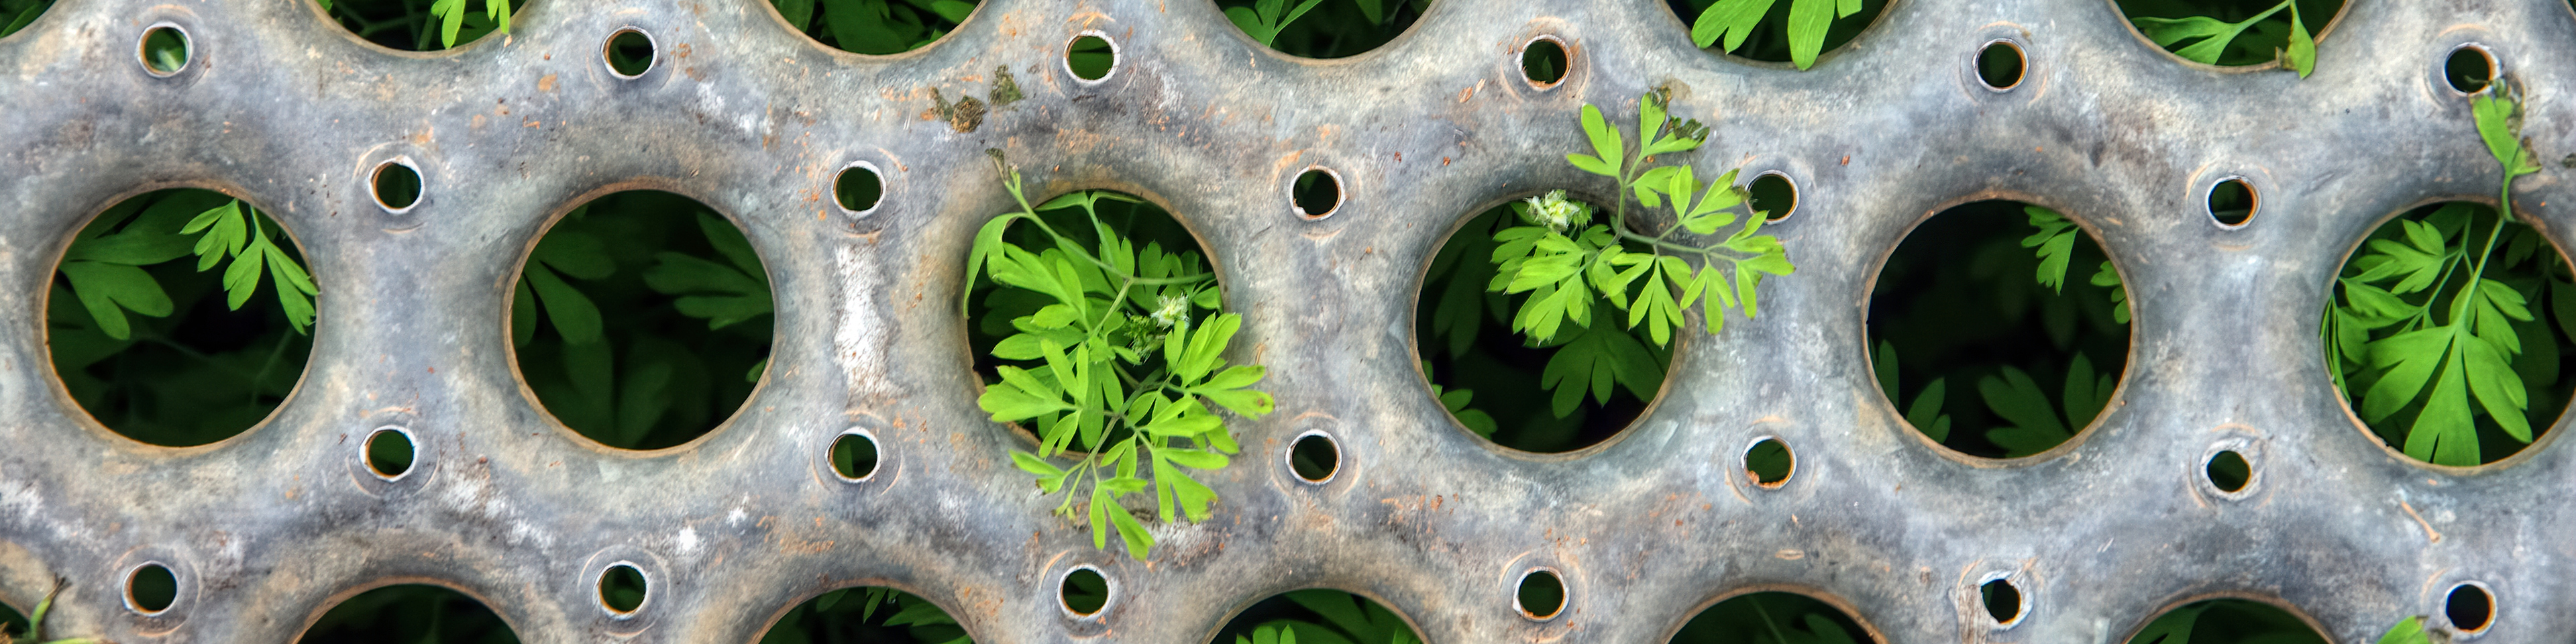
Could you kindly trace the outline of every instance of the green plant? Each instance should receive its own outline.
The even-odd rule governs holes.
[[[857,53],[881,55],[898,53],[920,47],[940,38],[973,13],[977,3],[960,0],[771,0],[781,17],[798,30],[826,45]]]
[[[306,644],[341,642],[381,642],[394,641],[420,643],[518,644],[519,638],[496,613],[467,595],[445,587],[421,584],[404,584],[372,589],[340,602],[315,620],[297,641]]]
[[[60,638],[48,640],[43,637],[43,623],[52,603],[61,590],[65,582],[60,578],[56,578],[53,585],[27,618],[25,630],[15,635],[10,634],[4,629],[0,629],[0,644],[11,644],[21,639],[27,640],[31,644],[99,644],[104,641],[97,638]],[[9,612],[4,608],[0,608],[0,612]]]
[[[2128,640],[2128,644],[2330,644],[2327,640],[2290,613],[2268,604],[2238,599],[2222,599],[2197,602],[2170,611],[2158,617]]]
[[[1015,465],[1032,474],[1047,495],[1071,489],[1056,511],[1072,516],[1076,499],[1084,497],[1096,547],[1106,547],[1106,532],[1114,526],[1132,556],[1145,559],[1154,539],[1117,500],[1150,489],[1161,521],[1174,522],[1176,508],[1191,521],[1205,520],[1216,492],[1190,478],[1186,471],[1221,469],[1239,448],[1212,406],[1255,419],[1273,410],[1271,395],[1250,388],[1265,375],[1259,365],[1228,366],[1222,356],[1242,323],[1239,315],[1221,313],[1221,289],[1195,252],[1167,253],[1158,241],[1139,247],[1100,217],[1101,200],[1132,201],[1104,191],[1077,191],[1031,207],[1023,192],[1019,174],[994,152],[995,165],[1021,210],[999,216],[979,229],[967,261],[967,284],[987,275],[1007,295],[1042,305],[1009,320],[1016,332],[990,348],[990,355],[1004,361],[977,402],[997,422],[1025,423],[1040,439],[1036,453],[1013,451]],[[1039,212],[1080,210],[1090,236],[1063,233]],[[1044,238],[1010,237],[1014,225],[1023,222]],[[1073,457],[1069,469],[1048,459]]]
[[[1323,0],[1302,0],[1292,8],[1287,6],[1287,0],[1258,0],[1251,6],[1227,7],[1223,12],[1233,24],[1255,40],[1266,46],[1271,45],[1283,27],[1297,19],[1320,4]]]
[[[29,25],[51,5],[52,0],[0,0],[0,37],[5,37]]]
[[[325,11],[358,36],[398,49],[427,50],[455,47],[457,43],[472,41],[490,33],[508,34],[512,15],[516,9],[509,0],[484,0],[483,11],[477,12],[468,9],[469,0],[424,0],[385,0],[316,0]]]
[[[2297,0],[2283,0],[2269,8],[2232,22],[2214,17],[2228,12],[2228,3],[2193,4],[2179,0],[2123,0],[2122,5],[2139,31],[2154,43],[2186,59],[2205,64],[2244,64],[2261,60],[2278,60],[2286,68],[2305,78],[2314,71],[2316,51],[2313,36],[2301,18]],[[2288,15],[2286,26],[2270,19],[2286,10]],[[2140,12],[2166,13],[2183,17],[2135,16]],[[2239,40],[2248,30],[2259,32],[2258,37]]]
[[[972,644],[972,639],[954,619],[936,605],[916,595],[884,587],[834,589],[798,606],[782,617],[760,640],[761,644],[809,644],[815,642],[911,642],[922,644]]]
[[[1240,644],[1417,644],[1421,641],[1401,617],[1375,602],[1350,592],[1328,589],[1308,589],[1284,593],[1258,603],[1238,616],[1220,632],[1214,642]]]
[[[1856,644],[1867,641],[1863,630],[1846,615],[1829,604],[1797,594],[1778,592],[1760,592],[1730,598],[1704,610],[1681,628],[1670,641],[1676,644]]]
[[[2477,131],[2504,172],[2497,199],[2504,209],[2486,218],[2469,205],[2449,204],[2418,219],[2398,219],[2402,236],[2371,238],[2334,284],[2338,298],[2329,301],[2321,326],[2333,380],[2355,399],[2362,418],[2375,425],[2404,423],[2407,429],[2390,436],[2409,456],[2437,464],[2466,466],[2485,462],[2479,427],[2488,426],[2522,444],[2533,439],[2530,384],[2516,364],[2527,349],[2556,347],[2529,304],[2543,293],[2537,273],[2547,272],[2554,296],[2565,279],[2563,261],[2519,271],[2547,245],[2510,216],[2512,178],[2539,170],[2520,138],[2518,113],[2509,82],[2497,82],[2495,91],[2472,99]],[[2576,298],[2552,297],[2556,307],[2576,306]],[[2506,250],[2504,262],[2492,263],[2500,246]],[[2547,358],[2554,379],[2555,350]],[[2566,312],[2559,312],[2560,324],[2571,323]],[[2507,279],[2490,278],[2491,267]],[[2477,220],[2488,220],[2478,235]]]
[[[1393,39],[1431,4],[1429,0],[1224,0],[1219,3],[1230,21],[1252,39],[1287,54],[1313,58],[1338,58],[1365,52]]]
[[[1714,4],[1704,3],[1689,32],[1696,47],[1708,48],[1721,42],[1720,51],[1739,52],[1756,34],[1768,34],[1774,48],[1785,47],[1788,58],[1801,70],[1811,68],[1833,34],[1836,20],[1860,14],[1879,3],[1865,3],[1861,0],[1787,0],[1785,16],[1777,10],[1782,0],[1714,0]],[[1851,35],[1845,34],[1838,39],[1848,40]]]

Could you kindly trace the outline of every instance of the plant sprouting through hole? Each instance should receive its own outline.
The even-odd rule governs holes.
[[[67,582],[60,577],[53,579],[53,585],[40,601],[26,620],[26,626],[23,632],[13,635],[0,628],[0,644],[23,641],[29,644],[103,644],[104,639],[83,637],[48,639],[44,638],[44,621],[51,609],[53,603]],[[4,608],[0,608],[0,612],[9,612]]]
[[[994,150],[994,165],[1021,209],[996,218],[979,229],[968,258],[967,285],[986,275],[1000,288],[988,304],[997,310],[1023,303],[1039,305],[1009,320],[1015,332],[994,345],[989,353],[1004,362],[977,402],[995,421],[1022,423],[1040,439],[1036,453],[1013,450],[1014,464],[1034,475],[1045,494],[1066,493],[1056,512],[1083,515],[1101,549],[1114,526],[1132,557],[1146,559],[1154,539],[1118,499],[1150,491],[1161,521],[1206,519],[1216,492],[1189,477],[1187,471],[1222,469],[1239,448],[1214,407],[1255,420],[1273,409],[1271,395],[1250,388],[1265,375],[1261,365],[1228,365],[1222,355],[1243,323],[1239,315],[1221,312],[1222,292],[1196,252],[1167,252],[1158,241],[1139,246],[1100,216],[1101,202],[1133,200],[1104,190],[1074,192],[1032,207],[1025,197],[1019,174]],[[1061,217],[1064,229],[1039,213],[1078,210],[1082,218]],[[1009,234],[1021,222],[1043,237]]]
[[[1378,603],[1349,592],[1327,589],[1307,589],[1280,594],[1256,603],[1239,614],[1224,627],[1212,644],[1419,644],[1421,640],[1401,617]]]
[[[2576,290],[2564,260],[2545,239],[2510,215],[2512,179],[2539,170],[2520,135],[2519,110],[2512,82],[2499,79],[2493,91],[2471,97],[2477,132],[2502,170],[2497,212],[2455,202],[2397,221],[2373,235],[2337,279],[2320,328],[2333,380],[2353,400],[2361,418],[2411,457],[2439,465],[2469,466],[2487,462],[2494,447],[2509,453],[2534,439],[2535,425],[2545,428],[2549,418],[2532,418],[2533,398],[2566,400],[2556,383],[2562,343],[2541,317],[2553,318],[2562,332],[2576,336]],[[2493,441],[2495,431],[2513,442]]]
[[[458,43],[470,42],[490,33],[508,34],[512,15],[518,8],[508,0],[483,0],[480,11],[469,5],[476,0],[431,0],[425,3],[415,0],[317,0],[323,10],[360,37],[393,48],[425,51],[455,47]]]
[[[872,587],[835,589],[797,606],[781,618],[760,640],[760,644],[811,644],[815,642],[862,642],[893,641],[923,644],[971,644],[972,640],[955,619],[935,604],[916,595],[890,588]]]
[[[2225,14],[2233,5],[2225,2],[2202,6],[2168,0],[2123,0],[2120,5],[2133,16],[2130,22],[2152,42],[2185,59],[2205,64],[2244,64],[2277,59],[2283,67],[2305,78],[2315,70],[2316,46],[2312,32],[2304,23],[2297,0],[2284,0],[2264,10],[2231,22],[2209,14]],[[2183,17],[2135,16],[2142,12],[2175,14]],[[2286,25],[2274,18],[2286,14]],[[2252,38],[2243,37],[2249,30],[2257,34]]]
[[[1755,43],[1754,50],[1785,50],[1786,58],[1802,70],[1811,68],[1830,40],[1848,40],[1857,24],[1838,30],[1836,20],[1874,12],[1883,3],[1854,0],[1692,0],[1700,9],[1692,24],[1690,36],[1695,46],[1705,49],[1716,45],[1719,51],[1744,53],[1748,42]],[[1676,0],[1675,9],[1682,9],[1682,3]]]
[[[937,40],[968,18],[976,8],[976,3],[964,0],[772,0],[772,4],[788,24],[823,44],[856,53],[879,55],[894,54],[918,48]]]

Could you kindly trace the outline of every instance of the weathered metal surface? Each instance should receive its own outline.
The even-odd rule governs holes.
[[[2561,0],[2355,0],[2322,39],[2317,75],[2184,64],[2137,38],[2107,0],[1904,0],[1809,73],[1700,53],[1662,2],[1443,0],[1397,42],[1349,60],[1297,61],[1248,42],[1204,0],[990,0],[949,39],[902,56],[828,52],[786,28],[763,2],[541,0],[518,15],[515,34],[432,55],[391,52],[354,39],[303,0],[64,0],[0,51],[0,430],[0,598],[29,609],[55,575],[70,579],[53,632],[140,642],[287,642],[336,601],[375,585],[428,580],[479,596],[530,641],[751,641],[788,607],[836,586],[886,583],[936,600],[983,642],[1201,642],[1240,607],[1290,588],[1341,587],[1389,603],[1433,642],[1659,642],[1708,602],[1751,589],[1798,589],[1842,604],[1886,642],[2118,642],[2166,608],[2211,595],[2259,598],[2293,608],[2341,643],[2368,640],[2401,615],[2434,612],[2453,581],[2482,581],[2498,598],[2488,642],[2560,642],[2576,629],[2576,479],[2560,428],[2514,459],[2470,470],[2411,463],[2365,434],[2325,379],[2314,337],[2323,288],[2349,248],[2384,218],[2427,200],[2490,200],[2497,173],[2438,68],[2454,44],[2483,43],[2529,92],[2528,132],[2549,168],[2518,182],[2521,213],[2565,244],[2576,198],[2560,158],[2576,151],[2576,18]],[[1685,344],[1661,402],[1619,439],[1570,455],[1522,455],[1488,445],[1446,418],[1412,364],[1413,296],[1428,255],[1465,216],[1544,187],[1603,188],[1560,160],[1582,146],[1574,114],[1587,101],[1628,119],[1640,91],[1664,83],[1714,134],[1693,165],[1784,171],[1803,191],[1799,213],[1777,227],[1800,270],[1766,284],[1761,318]],[[1043,192],[1116,187],[1161,201],[1203,237],[1248,323],[1237,359],[1269,364],[1279,414],[1233,425],[1247,453],[1211,481],[1223,499],[1212,522],[1163,526],[1150,564],[1092,548],[1005,458],[1028,441],[981,417],[955,302],[970,233],[1007,202],[983,149],[1004,148]],[[215,188],[252,200],[293,230],[321,283],[321,322],[302,388],[264,425],[214,446],[140,446],[92,423],[49,375],[40,310],[60,250],[85,219],[123,196],[170,185]],[[633,187],[697,197],[741,223],[771,269],[778,300],[776,361],[744,411],[696,443],[644,454],[602,449],[549,421],[514,378],[504,316],[516,265],[552,217],[592,196]],[[2060,450],[2012,462],[1956,457],[1906,429],[1871,382],[1862,323],[1875,266],[1915,222],[1947,205],[2000,195],[2059,208],[2097,234],[2126,276],[2137,315],[2130,368],[2106,417]],[[422,438],[416,471],[387,483],[360,470],[360,437],[391,424]],[[417,163],[427,185],[420,205],[395,216],[368,200],[366,170],[394,156]],[[1350,196],[1337,215],[1311,222],[1291,211],[1287,184],[1310,163],[1337,169]],[[1283,463],[1289,437],[1314,429],[1340,440],[1345,465],[1327,485],[1299,484]],[[833,437],[859,426],[883,439],[883,469],[868,482],[842,483],[821,459]],[[2221,230],[2200,209],[2200,191],[2226,175],[2246,175],[2263,200],[2249,227]],[[1562,571],[1570,609],[1542,623],[1512,611],[1512,580],[1538,564]],[[145,28],[163,20],[187,30],[197,58],[173,78],[148,76],[135,55]],[[602,566],[638,561],[653,589],[636,618],[612,619],[594,601]],[[856,217],[830,205],[831,173],[858,160],[886,170],[884,206]],[[985,96],[999,66],[1028,96],[970,123],[924,119],[933,96]],[[120,603],[125,570],[147,560],[178,572],[178,603],[154,617]],[[1572,76],[1546,91],[1518,79],[1517,47],[1539,34],[1570,42]],[[1737,459],[1760,436],[1780,436],[1797,454],[1796,475],[1778,490],[1748,486]],[[1096,620],[1060,612],[1056,581],[1081,563],[1107,571],[1115,597]],[[2028,81],[2003,93],[1976,84],[1974,52],[1999,37],[2029,52]],[[1121,59],[1104,82],[1076,83],[1060,62],[1067,41],[1088,30],[1112,38]],[[2198,484],[2201,459],[2219,444],[2244,449],[2259,474],[2240,498]],[[631,81],[609,75],[600,45],[629,25],[657,40],[657,65]],[[1975,605],[1973,585],[2000,574],[2023,588],[2027,616],[1998,628]]]

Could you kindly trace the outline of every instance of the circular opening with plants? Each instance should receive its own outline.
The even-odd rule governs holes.
[[[401,477],[411,468],[415,454],[415,446],[407,432],[390,427],[379,429],[371,433],[364,444],[365,459],[371,471],[378,476],[389,480]]]
[[[1747,195],[1732,169],[1703,184],[1683,153],[1697,148],[1707,131],[1695,121],[1668,117],[1661,97],[1650,93],[1639,100],[1636,129],[1616,133],[1596,106],[1585,105],[1580,121],[1596,155],[1568,155],[1577,169],[1614,179],[1606,193],[1618,198],[1611,206],[1577,199],[1560,190],[1505,204],[1472,217],[1435,252],[1419,293],[1415,319],[1418,356],[1432,393],[1463,427],[1504,447],[1533,452],[1562,452],[1600,443],[1624,429],[1657,397],[1678,336],[1718,332],[1732,314],[1752,317],[1758,312],[1757,288],[1764,276],[1785,275],[1793,270],[1777,237],[1759,234],[1766,217],[1743,207]]]
[[[2378,227],[2355,248],[2332,284],[2321,327],[2329,375],[2361,420],[2385,443],[2415,459],[2439,465],[2474,466],[2519,453],[2558,419],[2576,388],[2576,364],[2576,283],[2566,257],[2538,231],[2478,203],[2450,202],[2415,208]]]
[[[1159,522],[1206,520],[1216,492],[1191,478],[1190,471],[1222,469],[1239,450],[1227,418],[1255,419],[1273,410],[1271,395],[1252,389],[1266,373],[1260,365],[1229,365],[1226,357],[1244,323],[1240,315],[1225,312],[1222,286],[1191,232],[1159,206],[1131,196],[1100,190],[1075,191],[1031,206],[1017,173],[995,153],[996,167],[1020,209],[994,218],[981,227],[968,255],[963,305],[974,367],[986,386],[977,403],[994,421],[1014,424],[1035,441],[1035,453],[1015,450],[1011,457],[1047,494],[1064,493],[1056,511],[1088,523],[1096,546],[1104,547],[1112,527],[1133,557],[1145,559],[1153,541],[1138,517],[1115,509],[1120,498],[1142,494],[1154,499]]]
[[[1294,182],[1291,191],[1291,203],[1300,215],[1308,219],[1321,219],[1335,214],[1342,202],[1341,182],[1337,173],[1327,168],[1315,167],[1302,172]]]
[[[164,23],[150,27],[145,33],[138,46],[138,55],[147,72],[157,76],[172,76],[183,70],[194,59],[187,34],[178,26]]]
[[[648,581],[642,572],[631,563],[620,561],[605,568],[597,582],[597,600],[601,608],[614,616],[624,616],[631,615],[642,607],[649,595]]]
[[[2040,453],[2067,441],[2092,423],[2107,405],[2128,358],[2130,316],[2123,281],[2092,236],[2072,220],[2052,210],[2017,202],[1985,201],[1953,207],[1920,224],[1888,258],[1871,290],[1868,327],[1878,388],[1913,427],[1946,448],[1979,457],[2014,458]]]
[[[2214,599],[2189,604],[2160,615],[2127,640],[2128,644],[2331,644],[2298,616],[2271,604],[2241,599]]]
[[[1523,573],[1513,597],[1513,606],[1523,617],[1533,620],[1549,620],[1560,614],[1566,604],[1567,590],[1559,576],[1551,569],[1539,568]]]
[[[629,27],[617,30],[602,45],[603,62],[616,77],[627,79],[637,78],[649,71],[656,61],[656,46],[650,35],[636,28]]]
[[[1987,614],[1997,625],[2009,625],[2015,623],[2020,616],[2023,600],[2020,590],[2007,579],[1994,579],[1980,585],[1980,600]]]
[[[411,0],[316,0],[319,6],[339,25],[358,37],[387,48],[406,51],[431,51],[451,48],[475,41],[492,33],[509,34],[512,17],[526,8],[528,0],[445,0],[434,2]]]
[[[1544,88],[1552,87],[1562,81],[1569,71],[1570,56],[1562,41],[1554,35],[1536,37],[1524,44],[1520,61],[1520,65],[1525,81],[1534,87]]]
[[[1784,174],[1775,171],[1760,173],[1747,187],[1747,199],[1752,210],[1764,213],[1768,222],[1778,222],[1795,214],[1798,203],[1798,193],[1795,185]]]
[[[2464,632],[2481,632],[2490,625],[2493,615],[2493,603],[2491,595],[2482,585],[2464,583],[2455,586],[2446,594],[2444,605],[2444,616],[2458,630]]]
[[[2026,60],[2021,48],[2010,40],[1997,39],[1987,42],[1980,50],[1976,60],[1979,79],[1987,88],[1999,91],[2010,90],[2021,82],[2025,67]]]
[[[334,605],[301,634],[295,641],[306,644],[337,642],[420,642],[425,638],[440,643],[514,644],[519,641],[507,623],[487,606],[456,590],[432,585],[410,584],[383,587],[363,592]]]
[[[882,178],[873,164],[861,162],[845,168],[835,177],[833,189],[836,204],[847,212],[861,214],[871,212],[876,208],[883,196]]]
[[[1118,48],[1104,34],[1086,33],[1075,38],[1067,44],[1064,62],[1067,71],[1081,81],[1095,83],[1102,81],[1115,71],[1118,60]]]
[[[1307,58],[1340,58],[1370,51],[1400,36],[1428,7],[1433,0],[1215,0],[1229,21],[1249,38],[1282,53]]]
[[[735,223],[689,198],[658,191],[629,191],[604,196],[568,211],[548,229],[525,261],[514,284],[508,328],[519,374],[543,409],[571,430],[611,448],[654,449],[683,444],[706,433],[741,408],[767,368],[774,321],[770,279],[757,253]]]
[[[282,227],[255,207],[229,196],[206,190],[173,188],[124,200],[99,214],[74,237],[60,264],[47,301],[47,342],[55,372],[72,398],[97,421],[124,436],[155,445],[186,446],[210,443],[234,436],[266,418],[298,384],[311,349],[317,289],[294,242]]]
[[[1877,640],[1852,617],[1832,605],[1804,595],[1786,592],[1757,592],[1733,597],[1717,603],[1698,613],[1669,640],[1674,644],[1736,644],[1873,643]]]
[[[1107,606],[1111,598],[1107,579],[1096,568],[1080,566],[1067,573],[1059,585],[1059,603],[1064,610],[1076,617],[1089,617],[1097,614]]]
[[[940,39],[964,22],[975,12],[980,0],[771,0],[770,4],[790,27],[822,45],[854,53],[877,55],[896,54],[926,46]]]
[[[1754,442],[1744,454],[1744,466],[1746,473],[1755,485],[1767,488],[1775,488],[1784,484],[1794,472],[1795,464],[1794,453],[1778,438],[1766,437]]]
[[[399,213],[404,212],[417,203],[422,193],[422,182],[418,171],[407,161],[396,160],[379,164],[372,174],[371,193],[379,206],[390,212]]]
[[[2472,44],[2464,44],[2454,49],[2445,61],[2444,72],[2445,79],[2451,88],[2463,94],[2473,94],[2484,90],[2494,80],[2496,66],[2493,54],[2483,47]]]
[[[861,481],[872,477],[879,464],[878,444],[872,435],[861,431],[841,434],[833,443],[830,449],[830,459],[835,473],[846,481]]]
[[[954,617],[936,604],[917,595],[888,587],[870,586],[843,588],[823,593],[792,608],[771,625],[759,641],[775,643],[858,642],[918,643],[923,644],[970,642],[970,636]]]
[[[170,608],[177,599],[178,588],[174,573],[164,565],[157,563],[145,563],[130,571],[125,588],[126,604],[135,611],[146,614],[160,613]]]
[[[2223,228],[2233,229],[2245,226],[2260,208],[2260,197],[2246,180],[2240,177],[2230,177],[2212,185],[2208,193],[2205,206],[2207,213],[2216,224]]]
[[[1764,62],[1791,62],[1802,70],[1811,68],[1822,53],[1845,45],[1872,24],[1888,4],[1885,0],[1665,0],[1669,8],[1690,27],[1690,36],[1695,45],[1713,53],[1730,54]],[[1791,20],[1792,15],[1816,16],[1817,20]]]
[[[1404,618],[1381,604],[1354,593],[1330,589],[1307,589],[1288,592],[1266,598],[1238,613],[1219,629],[1210,644],[1291,644],[1302,643],[1407,644],[1422,641]]]
[[[2343,9],[2344,0],[2117,0],[2117,5],[2132,26],[2143,38],[2182,59],[2209,65],[2240,66],[2279,61],[2284,69],[2294,71],[2304,78],[2313,71],[2316,55],[2316,37]]]
[[[0,0],[0,38],[5,38],[33,23],[52,4],[53,0]]]

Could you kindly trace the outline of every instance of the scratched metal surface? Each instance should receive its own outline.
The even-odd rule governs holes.
[[[871,58],[818,48],[757,1],[541,0],[518,15],[514,34],[431,55],[391,52],[352,38],[307,1],[63,0],[0,50],[0,431],[0,598],[25,611],[57,575],[71,580],[52,632],[134,642],[288,642],[337,600],[391,582],[448,584],[484,600],[529,641],[752,641],[787,608],[837,586],[891,584],[936,600],[982,642],[1201,642],[1241,607],[1286,589],[1340,587],[1390,604],[1432,642],[1660,642],[1709,602],[1754,589],[1797,589],[1842,605],[1885,642],[2119,642],[2167,607],[2220,595],[2289,606],[2341,643],[2370,640],[2401,614],[2434,613],[2453,582],[2477,580],[2497,593],[2492,642],[2563,641],[2576,627],[2575,463],[2553,437],[2497,465],[2462,470],[2414,464],[2366,435],[2325,380],[2314,338],[2323,288],[2349,248],[2384,218],[2433,199],[2491,200],[2497,173],[2438,67],[2455,44],[2483,43],[2528,90],[2529,133],[2548,168],[2517,183],[2521,213],[2564,244],[2576,196],[2558,159],[2576,151],[2576,18],[2560,0],[2354,0],[2321,41],[2318,74],[2188,65],[2138,39],[2107,0],[1904,0],[1809,73],[1697,52],[1662,2],[1443,0],[1395,43],[1347,60],[1292,60],[1251,43],[1203,0],[990,0],[947,40],[904,55]],[[1492,447],[1447,419],[1414,368],[1410,317],[1426,257],[1464,217],[1544,187],[1603,188],[1560,160],[1582,146],[1574,114],[1588,101],[1629,119],[1640,91],[1665,84],[1714,134],[1689,164],[1785,172],[1803,191],[1799,212],[1777,227],[1800,269],[1765,285],[1762,317],[1686,343],[1660,403],[1618,439],[1571,455],[1530,455]],[[1223,498],[1211,522],[1153,527],[1162,545],[1149,564],[1093,548],[1005,458],[1028,441],[981,417],[955,302],[971,232],[1007,204],[983,150],[1003,148],[1043,192],[1115,187],[1161,201],[1203,237],[1248,323],[1236,359],[1267,363],[1279,414],[1233,425],[1247,452],[1211,481]],[[81,413],[49,374],[40,309],[61,249],[88,217],[125,196],[172,185],[216,188],[253,201],[291,228],[321,283],[321,323],[302,387],[263,425],[213,446],[162,449],[119,438]],[[713,205],[746,228],[777,288],[777,358],[745,409],[700,441],[636,454],[600,448],[549,420],[515,380],[503,315],[519,261],[552,218],[593,196],[628,188],[670,189]],[[1949,205],[1995,196],[2067,211],[2104,242],[2135,298],[2134,355],[2110,411],[2074,442],[2009,463],[1950,455],[1903,425],[1871,381],[1861,324],[1875,267],[1917,221]],[[364,433],[390,424],[420,437],[416,470],[387,483],[358,466]],[[1309,222],[1290,211],[1288,183],[1309,164],[1340,172],[1349,198],[1331,217]],[[1324,485],[1298,483],[1283,463],[1288,438],[1314,429],[1342,443],[1342,471]],[[867,482],[841,482],[821,459],[833,437],[857,427],[881,437],[884,464]],[[403,215],[369,201],[366,171],[397,156],[421,168],[426,197]],[[2249,226],[2222,230],[2199,207],[2202,190],[2226,175],[2247,176],[2263,201]],[[197,58],[172,78],[146,74],[135,54],[145,28],[162,21],[187,30]],[[868,214],[840,212],[827,197],[833,172],[856,161],[884,169],[888,197]],[[1542,622],[1515,613],[1510,588],[1534,565],[1562,571],[1569,610]],[[634,618],[611,618],[591,585],[616,560],[638,562],[653,590]],[[176,605],[148,616],[121,603],[124,571],[149,560],[177,571]],[[1106,571],[1115,595],[1100,616],[1076,620],[1057,606],[1057,580],[1086,563]],[[1762,435],[1782,438],[1799,459],[1785,487],[1758,489],[1740,475],[1741,450]],[[1983,88],[1971,68],[1978,47],[2000,38],[2029,52],[2029,78],[2008,92]],[[1519,79],[1518,49],[1540,34],[1571,43],[1571,77],[1544,90]],[[1103,82],[1075,82],[1060,63],[1068,40],[1088,31],[1112,38],[1121,58]],[[974,120],[924,118],[934,98],[986,97],[999,67],[1028,97]],[[610,75],[600,45],[623,26],[656,39],[657,64],[634,80]],[[2243,450],[2260,473],[2243,495],[2222,495],[2195,474],[2217,448]],[[1982,614],[1973,587],[1998,576],[2023,589],[2027,615],[2006,628]]]

